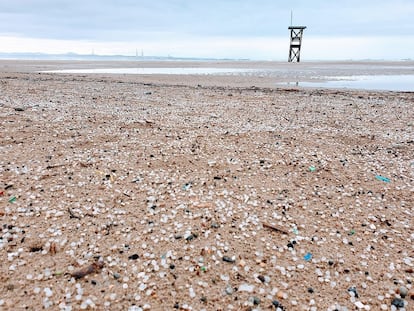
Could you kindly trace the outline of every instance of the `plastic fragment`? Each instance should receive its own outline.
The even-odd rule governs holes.
[[[191,185],[190,183],[187,183],[183,185],[182,188],[182,189],[187,191],[188,190],[190,189]]]
[[[390,182],[390,179],[386,177],[379,175],[374,176],[377,178],[375,179],[388,183]]]
[[[303,257],[305,261],[310,261],[312,259],[312,255],[309,251],[308,253],[306,253],[304,257]]]
[[[16,196],[12,196],[8,201],[10,203],[12,203],[16,202],[17,198]]]

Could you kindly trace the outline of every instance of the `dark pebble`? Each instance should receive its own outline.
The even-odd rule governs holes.
[[[314,293],[314,289],[311,287],[309,287],[307,291],[309,292],[307,293],[312,293],[310,294]]]
[[[178,303],[175,303],[174,305],[174,309],[179,309],[180,308]]]
[[[293,248],[292,249],[294,248],[294,243],[290,242],[287,244],[288,249],[289,248]]]
[[[97,281],[93,280],[91,280],[91,284],[94,285],[98,284],[97,283]]]
[[[353,292],[355,296],[355,298],[359,298],[358,291],[357,293],[356,287],[350,287],[349,289],[348,287],[348,292]]]
[[[207,301],[207,298],[204,296],[200,298],[200,301],[204,303],[208,302]]]
[[[17,107],[13,109],[16,111],[20,111],[19,112],[25,111],[25,109],[21,107]]]
[[[234,261],[236,260],[231,259],[233,258],[227,256],[223,256],[222,260],[225,262],[232,263],[236,262]]]
[[[171,270],[175,269],[175,265],[174,264],[170,264],[169,267]]]
[[[263,275],[259,275],[258,278],[262,283],[265,283],[265,277]]]
[[[272,303],[272,304],[276,309],[279,308],[279,309],[284,311],[285,310],[281,303],[277,300],[273,300]]]
[[[403,299],[398,298],[394,298],[391,303],[391,305],[392,305],[398,308],[404,308],[405,304]]]
[[[196,239],[198,235],[195,233],[193,233],[189,235],[186,239],[187,241],[191,241],[195,239],[195,237]]]
[[[213,222],[211,225],[211,228],[217,229],[221,227],[220,226],[218,223]]]
[[[136,260],[140,257],[139,256],[138,254],[134,254],[130,256],[129,255],[128,259],[132,260]]]
[[[253,304],[255,305],[259,305],[261,302],[261,300],[257,297],[253,297]]]

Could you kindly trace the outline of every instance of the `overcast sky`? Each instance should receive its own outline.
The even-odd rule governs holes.
[[[293,1],[263,0],[109,0],[0,0],[0,52],[41,52],[60,53],[71,52],[82,53],[135,55],[136,51],[140,54],[161,56],[190,57],[241,58],[273,60],[283,60],[287,58],[289,46],[289,34],[288,29],[293,9],[293,24],[307,26],[303,41],[302,60],[329,59],[401,59],[414,58],[414,0],[347,0],[342,1],[320,0],[297,0]]]

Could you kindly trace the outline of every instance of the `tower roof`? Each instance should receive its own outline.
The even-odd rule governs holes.
[[[308,27],[304,26],[289,26],[288,29],[305,29]]]

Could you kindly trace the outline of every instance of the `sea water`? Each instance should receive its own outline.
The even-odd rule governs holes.
[[[309,82],[310,81],[302,82],[301,81],[295,82],[280,83],[289,86],[294,86],[318,88],[355,89],[374,90],[404,91],[414,91],[414,75],[356,75],[354,76],[335,76],[319,78],[317,80]]]
[[[318,76],[308,77],[304,71],[303,77],[305,81],[298,80],[289,82],[275,82],[275,86],[289,86],[300,87],[323,88],[350,89],[379,90],[398,91],[414,91],[414,74],[394,75],[360,75],[338,76]],[[261,69],[239,68],[194,67],[146,67],[142,68],[110,68],[88,69],[74,69],[45,71],[51,73],[89,74],[126,74],[149,75],[161,74],[162,75],[240,75],[256,77],[264,76],[268,78],[274,77],[276,81],[289,73],[289,69]]]

